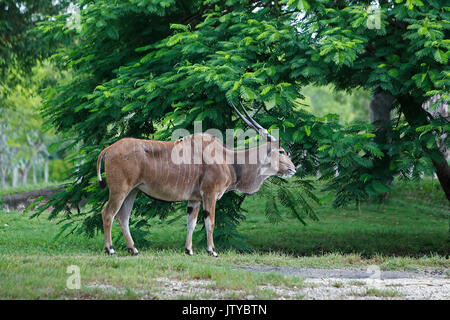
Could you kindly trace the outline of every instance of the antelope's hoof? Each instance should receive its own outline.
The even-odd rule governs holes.
[[[207,251],[209,255],[214,256],[212,257],[218,258],[218,254],[213,250],[209,251]]]
[[[139,254],[138,250],[135,248],[128,248],[128,253],[129,253],[133,256],[138,256]]]
[[[186,254],[190,256],[193,256],[193,250],[187,249],[186,247],[185,252]]]
[[[106,246],[104,250],[106,254],[110,255],[115,256],[116,254],[112,246],[108,248]]]

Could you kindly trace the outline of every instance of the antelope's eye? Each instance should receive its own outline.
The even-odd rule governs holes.
[[[285,154],[285,151],[283,150],[279,150],[280,155],[281,154]]]

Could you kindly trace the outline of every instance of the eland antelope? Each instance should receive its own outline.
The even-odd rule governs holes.
[[[187,233],[185,249],[187,255],[193,255],[192,244],[192,237],[201,204],[203,204],[203,216],[207,237],[207,252],[217,258],[213,241],[213,233],[215,221],[215,205],[225,192],[236,190],[248,194],[256,193],[268,177],[276,175],[292,177],[297,170],[284,149],[280,147],[279,142],[251,117],[242,105],[241,106],[247,118],[231,103],[230,105],[241,119],[251,128],[255,129],[267,142],[255,147],[238,150],[227,149],[218,139],[204,133],[194,134],[175,141],[160,141],[123,138],[100,152],[97,162],[97,173],[100,187],[104,188],[106,184],[101,177],[101,162],[104,161],[107,184],[109,188],[109,199],[102,212],[106,253],[115,255],[111,238],[111,229],[114,217],[119,221],[130,254],[135,255],[139,254],[129,231],[129,218],[137,193],[141,191],[153,198],[170,202],[187,201]]]

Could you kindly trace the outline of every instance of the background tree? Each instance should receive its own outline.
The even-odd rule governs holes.
[[[66,9],[71,2],[64,0],[55,1],[47,0],[24,0],[20,1],[8,0],[0,0],[0,138],[0,186],[5,186],[8,174],[12,175],[12,184],[16,185],[18,181],[19,167],[22,167],[22,183],[27,182],[29,169],[33,166],[33,181],[37,180],[37,163],[40,159],[45,169],[48,165],[45,144],[41,143],[36,144],[38,140],[42,140],[42,128],[36,127],[42,122],[38,113],[38,108],[40,103],[39,90],[48,85],[52,77],[58,76],[59,72],[53,68],[54,75],[45,74],[46,79],[39,79],[38,71],[45,73],[49,66],[41,65],[38,70],[31,70],[36,62],[46,58],[55,50],[58,39],[54,39],[52,47],[42,45],[42,43],[33,31],[38,22],[44,21]],[[21,132],[17,130],[18,126],[24,129],[31,129],[20,138]],[[40,151],[34,152],[27,150],[32,146]]]
[[[36,60],[44,58],[50,53],[47,47],[43,47],[37,37],[30,32],[35,27],[38,22],[47,20],[49,16],[53,16],[63,11],[69,5],[70,1],[64,0],[53,1],[51,0],[22,0],[18,1],[12,0],[0,0],[0,76],[2,77],[6,74],[8,69],[12,67],[29,70]]]
[[[291,150],[294,162],[301,164],[295,182],[302,192],[292,192],[280,178],[271,180],[278,188],[274,204],[265,211],[276,210],[277,204],[287,206],[301,221],[305,216],[315,217],[308,203],[308,197],[315,199],[306,176],[318,173],[336,195],[335,205],[346,205],[352,200],[361,201],[387,191],[386,179],[397,175],[418,176],[433,163],[445,191],[450,180],[444,178],[449,167],[436,147],[437,133],[448,129],[448,121],[441,117],[430,119],[421,106],[429,96],[439,94],[442,99],[447,99],[448,73],[448,11],[440,1],[381,1],[378,7],[368,7],[366,1],[193,1],[125,1],[80,1],[80,29],[67,26],[67,15],[39,25],[46,41],[69,36],[75,38],[76,45],[64,47],[54,58],[62,64],[74,68],[74,78],[69,84],[49,91],[45,104],[45,114],[58,131],[67,133],[72,141],[64,146],[64,150],[80,144],[80,153],[74,158],[78,164],[72,175],[74,182],[47,206],[54,206],[52,218],[64,209],[67,202],[76,202],[85,197],[90,199],[91,208],[77,216],[67,215],[70,225],[82,218],[82,230],[92,234],[101,224],[100,211],[107,198],[107,193],[96,188],[95,161],[101,149],[123,137],[167,139],[176,128],[192,129],[193,120],[202,120],[204,130],[211,127],[223,129],[242,125],[228,107],[228,100],[242,100],[258,121],[265,126],[279,129],[283,143]],[[299,100],[301,87],[308,85],[333,85],[338,89],[351,90],[360,87],[370,90],[377,86],[394,97],[399,118],[389,125],[385,134],[389,139],[382,141],[374,140],[373,125],[362,122],[343,125],[336,115],[316,116],[304,110]],[[235,236],[235,226],[243,217],[239,210],[244,196],[231,192],[219,204],[217,225],[219,238],[230,239]],[[176,206],[140,198],[134,211],[139,217],[135,226],[143,225],[150,216],[167,216]],[[386,154],[390,155],[389,167],[373,165]]]
[[[2,146],[2,152],[0,157],[2,186],[6,186],[6,182],[10,177],[12,186],[15,187],[19,181],[19,175],[21,175],[20,181],[23,186],[29,182],[29,173],[32,172],[33,181],[35,185],[39,180],[48,183],[49,177],[50,146],[59,139],[52,128],[44,128],[43,119],[40,114],[42,90],[54,86],[57,82],[62,83],[70,76],[70,72],[61,72],[52,64],[47,61],[33,67],[29,75],[25,76],[17,72],[11,75],[19,79],[15,85],[8,89],[8,93],[3,101],[4,108],[0,121],[0,125],[2,129],[2,136],[0,142]]]
[[[339,115],[339,121],[343,124],[350,123],[356,121],[366,122],[371,121],[370,114],[370,101],[371,103],[370,91],[361,89],[354,89],[351,93],[337,90],[331,85],[325,86],[317,86],[309,85],[301,89],[300,93],[305,97],[299,101],[303,104],[302,109],[304,109],[319,117],[325,116],[328,114],[335,114]]]
[[[435,145],[437,133],[448,128],[448,120],[443,117],[430,117],[422,106],[431,96],[441,93],[441,99],[448,100],[448,50],[449,46],[448,31],[448,8],[439,1],[428,1],[426,5],[420,1],[380,1],[378,5],[369,7],[363,2],[355,1],[349,2],[340,1],[324,4],[311,1],[312,7],[302,19],[302,28],[313,30],[317,35],[312,40],[310,54],[311,61],[337,67],[337,72],[327,72],[316,75],[324,77],[321,81],[332,82],[339,88],[348,89],[358,85],[367,88],[379,88],[384,95],[373,96],[379,101],[390,95],[387,101],[388,107],[384,107],[378,102],[377,110],[379,114],[382,109],[389,110],[389,104],[396,106],[400,117],[398,121],[389,126],[389,142],[381,143],[388,160],[385,165],[375,167],[377,173],[387,178],[407,172],[407,168],[413,166],[420,172],[425,162],[432,163],[448,199],[450,200],[450,168],[444,156]],[[408,131],[399,136],[402,118],[406,120]],[[414,147],[414,153],[407,152],[406,145]]]

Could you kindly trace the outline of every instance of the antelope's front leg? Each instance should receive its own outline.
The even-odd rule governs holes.
[[[192,237],[197,221],[198,214],[200,206],[200,202],[189,202],[188,205],[187,211],[188,215],[187,220],[187,233],[185,249],[186,254],[193,256],[192,243]]]
[[[215,211],[216,199],[216,195],[208,195],[203,197],[203,215],[204,221],[207,237],[207,252],[214,257],[218,257],[218,255],[215,251],[213,239],[213,235],[215,220]]]

